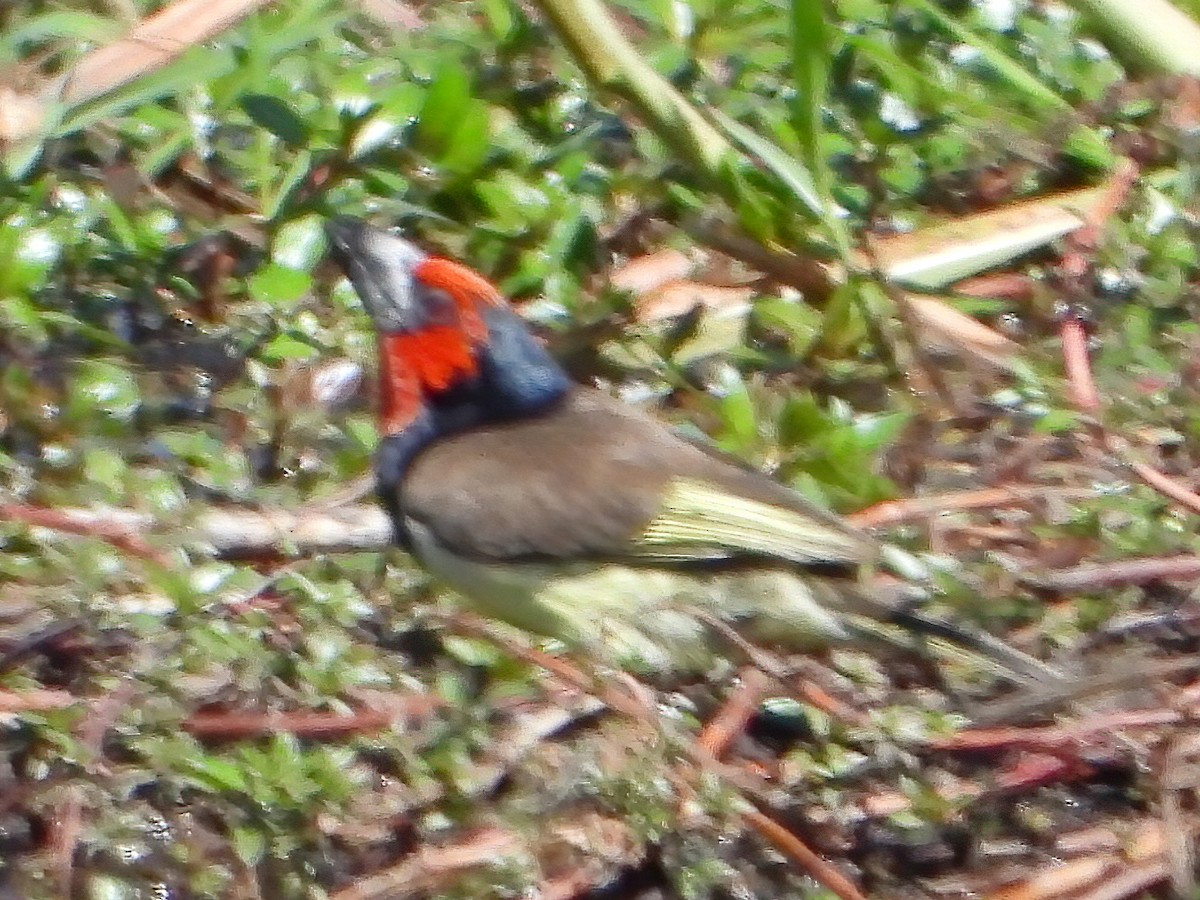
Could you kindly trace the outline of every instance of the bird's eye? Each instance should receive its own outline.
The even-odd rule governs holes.
[[[459,313],[457,305],[449,293],[443,290],[426,286],[418,286],[418,298],[420,306],[424,314],[424,327],[437,326],[459,327]]]

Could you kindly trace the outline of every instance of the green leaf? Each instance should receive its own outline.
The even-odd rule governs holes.
[[[275,185],[273,193],[263,203],[263,216],[269,220],[276,218],[293,193],[305,180],[312,166],[312,155],[309,151],[305,150],[296,153],[283,175]]]
[[[261,353],[263,359],[270,361],[280,361],[292,359],[309,359],[319,355],[319,350],[311,344],[289,334],[284,333],[273,338],[263,349]]]
[[[310,214],[283,224],[276,232],[272,244],[272,261],[279,266],[302,272],[309,272],[324,256],[327,248],[322,218],[315,214]]]
[[[249,827],[236,827],[232,834],[232,841],[233,847],[242,863],[251,867],[258,865],[262,860],[266,850],[267,842],[265,836],[260,829]]]
[[[753,313],[756,320],[762,324],[783,333],[787,337],[790,353],[799,358],[806,356],[819,337],[822,317],[820,312],[807,303],[779,298],[771,298],[758,301],[754,306]]]
[[[192,771],[193,779],[200,785],[220,792],[227,791],[246,792],[248,785],[244,771],[241,766],[218,757],[206,755],[195,760]]]
[[[722,397],[719,406],[724,434],[733,441],[732,449],[750,448],[755,444],[758,436],[757,415],[750,394],[742,382]]]
[[[48,38],[68,38],[81,39],[99,44],[107,43],[121,36],[125,29],[121,24],[113,19],[95,15],[81,10],[47,12],[30,18],[17,24],[8,26],[3,37],[4,43],[11,46],[42,41]]]
[[[854,423],[854,432],[857,438],[857,445],[860,451],[866,454],[874,454],[893,442],[912,417],[908,412],[902,412],[880,415],[863,416]]]
[[[290,306],[305,295],[311,287],[311,277],[305,272],[272,263],[260,269],[250,278],[249,289],[251,296],[256,300],[276,306]]]
[[[502,43],[513,33],[515,25],[515,19],[508,0],[482,0],[481,6],[487,21],[489,29],[497,42]]]
[[[127,468],[123,456],[113,447],[92,447],[85,451],[83,457],[83,469],[84,477],[89,484],[103,487],[107,491],[106,502],[116,502],[122,496]]]
[[[285,103],[277,97],[265,94],[246,94],[240,100],[239,105],[254,122],[278,137],[290,146],[295,147],[303,145],[309,137],[309,129],[305,122]]]
[[[141,402],[140,392],[133,376],[128,370],[118,365],[100,360],[85,360],[80,362],[75,381],[76,396],[95,409],[101,410],[119,420],[128,421],[133,417]]]
[[[796,94],[792,107],[794,128],[804,150],[810,170],[815,171],[824,166],[820,153],[823,109],[827,98],[828,62],[832,57],[829,29],[825,20],[824,3],[820,0],[791,0],[792,75]],[[818,180],[825,183],[819,174]]]
[[[489,150],[489,135],[488,106],[481,101],[472,101],[465,106],[461,120],[454,129],[447,142],[445,151],[439,158],[440,166],[448,172],[461,177],[471,174],[479,168],[486,158]]]
[[[1073,112],[1068,102],[1046,86],[1042,81],[1019,64],[1007,56],[990,41],[980,37],[957,21],[931,0],[911,0],[912,4],[929,15],[957,40],[974,48],[1009,86],[1022,94],[1036,110],[1044,114],[1064,115]]]
[[[1054,409],[1047,412],[1036,421],[1034,428],[1036,432],[1045,434],[1066,433],[1073,432],[1079,428],[1080,415],[1077,411],[1066,409]]]
[[[470,83],[465,67],[456,60],[449,60],[437,70],[431,89],[427,93],[419,118],[418,132],[423,145],[436,149],[444,147],[461,122],[464,111],[470,99]]]

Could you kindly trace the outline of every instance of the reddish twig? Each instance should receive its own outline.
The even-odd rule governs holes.
[[[751,810],[743,813],[743,820],[782,853],[797,863],[812,877],[835,894],[841,900],[867,900],[850,880],[805,844],[793,833],[765,814],[757,810]]]
[[[1026,302],[1031,301],[1035,293],[1035,280],[1026,273],[1005,272],[972,277],[955,283],[952,289],[954,293],[963,296]]]
[[[1070,781],[1081,781],[1095,777],[1096,767],[1090,762],[1064,752],[1055,754],[1045,753],[1021,753],[995,775],[995,789],[1001,792],[1023,794],[1039,788]]]
[[[763,672],[755,668],[742,669],[739,685],[717,713],[702,730],[696,743],[715,758],[720,759],[729,745],[745,727],[758,707],[770,684],[770,678]]]
[[[1059,272],[1069,282],[1068,287],[1076,287],[1087,271],[1091,257],[1099,243],[1099,236],[1103,225],[1123,203],[1138,175],[1138,166],[1131,160],[1125,160],[1111,177],[1101,200],[1090,212],[1083,227],[1068,236]],[[1060,331],[1066,373],[1073,403],[1082,412],[1095,416],[1102,410],[1102,404],[1092,375],[1085,328],[1076,316],[1065,316]],[[1200,514],[1200,495],[1151,466],[1132,457],[1127,443],[1108,432],[1101,423],[1095,428],[1101,441],[1112,452],[1116,453],[1144,483],[1193,512]]]
[[[846,517],[859,528],[879,528],[954,511],[1011,507],[1032,504],[1044,500],[1049,490],[1056,490],[1071,495],[1092,496],[1093,492],[1069,489],[1052,489],[1036,486],[1006,486],[954,492],[926,497],[917,497],[882,502]]]
[[[1143,558],[1101,563],[1087,563],[1069,568],[1036,573],[1024,573],[1020,577],[1024,583],[1040,588],[1068,593],[1131,585],[1138,585],[1163,581],[1188,581],[1200,578],[1200,556],[1181,555],[1179,556]]]
[[[1006,749],[1020,749],[1056,755],[1065,753],[1074,755],[1081,746],[1091,746],[1097,738],[1104,740],[1117,730],[1151,728],[1179,724],[1189,718],[1177,710],[1166,708],[1125,710],[1110,714],[1097,716],[1068,726],[1058,726],[1023,728],[1018,727],[963,730],[949,736],[929,740],[926,745],[933,749],[960,752],[989,752]]]
[[[853,726],[864,727],[869,724],[869,717],[860,710],[837,698],[810,677],[799,681],[796,686],[796,692],[800,699],[834,719]]]
[[[647,707],[635,699],[597,681],[568,661],[499,635],[482,620],[472,615],[459,613],[451,618],[456,629],[498,645],[514,656],[542,669],[580,691],[598,697],[605,705],[638,721],[649,721]]]
[[[183,729],[197,738],[212,740],[236,740],[276,734],[291,734],[301,737],[320,739],[333,739],[359,734],[374,733],[389,728],[396,718],[395,712],[382,710],[361,710],[348,714],[321,712],[277,712],[261,713],[239,712],[195,712],[183,721]]]
[[[509,832],[494,828],[488,828],[476,832],[463,840],[445,846],[421,848],[397,864],[383,871],[362,879],[353,885],[333,894],[331,900],[374,900],[378,898],[407,896],[427,892],[443,883],[450,877],[465,870],[495,864],[522,851],[523,846],[519,838]]]
[[[1140,896],[1147,890],[1169,878],[1166,862],[1159,860],[1154,860],[1134,865],[1127,866],[1121,871],[1113,874],[1106,879],[1102,885],[1086,893],[1079,894],[1076,900],[1126,900]]]
[[[1090,267],[1105,224],[1116,213],[1127,197],[1137,177],[1139,167],[1127,158],[1118,166],[1106,185],[1103,194],[1084,217],[1084,225],[1064,238],[1064,249],[1058,270],[1068,297],[1084,295],[1082,283]],[[1074,404],[1082,411],[1092,415],[1100,411],[1101,403],[1091,373],[1087,347],[1087,335],[1082,322],[1073,314],[1063,318],[1060,332],[1066,373]]]
[[[1195,513],[1200,514],[1200,495],[1154,467],[1134,458],[1128,443],[1105,429],[1103,425],[1098,423],[1096,429],[1100,440],[1110,452],[1115,454],[1146,484],[1170,499]],[[1073,399],[1081,411],[1092,413],[1099,410],[1100,402],[1091,373],[1090,362],[1085,347],[1079,345],[1084,341],[1082,324],[1072,318],[1063,322],[1062,333],[1065,365],[1068,371]]]
[[[1175,502],[1195,513],[1200,514],[1200,495],[1163,473],[1143,462],[1126,458],[1126,462],[1134,473],[1145,483]]]
[[[1068,315],[1062,322],[1060,332],[1065,370],[1073,404],[1079,409],[1089,414],[1096,414],[1102,409],[1099,395],[1091,375],[1087,344],[1088,338],[1082,322],[1077,318]]]
[[[41,690],[17,691],[0,691],[0,714],[43,711],[67,708],[79,702],[79,698],[65,691],[45,689]]]
[[[19,522],[31,527],[39,527],[103,540],[124,551],[160,565],[169,565],[169,559],[165,554],[147,544],[139,534],[122,523],[115,523],[104,518],[102,514],[88,514],[72,510],[59,510],[22,504],[7,503],[0,505],[0,519]]]
[[[1117,865],[1119,857],[1109,854],[1104,854],[1053,865],[1015,884],[1009,885],[988,895],[988,900],[1049,900],[1069,896],[1077,896],[1076,892],[1097,882]]]
[[[1069,233],[1064,239],[1064,251],[1058,268],[1063,277],[1077,281],[1086,275],[1099,244],[1103,229],[1108,220],[1114,217],[1126,200],[1140,172],[1140,167],[1131,158],[1124,158],[1115,168],[1104,187],[1102,194],[1083,216],[1083,225]]]

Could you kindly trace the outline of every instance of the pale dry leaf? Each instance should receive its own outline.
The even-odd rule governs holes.
[[[0,85],[0,148],[14,144],[41,132],[45,118],[45,102],[38,95],[21,92],[10,86]]]
[[[679,280],[667,284],[638,298],[634,305],[637,320],[644,323],[651,323],[684,315],[698,306],[708,310],[732,313],[747,305],[756,292],[751,287],[727,287],[686,280]]]
[[[164,66],[180,56],[188,49],[212,38],[265,4],[265,0],[177,0],[134,25],[126,36],[89,53],[68,73],[64,83],[64,101],[73,104],[83,103]]]
[[[612,287],[639,296],[656,289],[670,282],[684,278],[693,273],[699,263],[694,257],[674,249],[664,249],[631,259],[614,270],[609,278]]]
[[[919,330],[918,338],[930,349],[959,354],[975,359],[980,359],[998,368],[1007,368],[1020,352],[1020,345],[1000,333],[934,297],[909,295],[908,300]]]
[[[1102,188],[1090,188],[1023,201],[996,209],[931,224],[913,232],[877,239],[872,246],[879,265],[890,280],[914,290],[937,291],[955,282],[1007,263],[1023,254],[1042,247],[1082,226],[1086,215],[1103,199]],[[867,266],[870,262],[864,254],[859,257],[860,264]]]
[[[399,30],[417,30],[424,26],[420,15],[413,6],[400,0],[358,0],[358,5],[364,13],[381,25]]]
[[[1094,884],[1119,864],[1119,857],[1104,854],[1069,861],[1051,866],[1016,884],[1007,886],[989,895],[989,900],[1054,900],[1071,895]]]

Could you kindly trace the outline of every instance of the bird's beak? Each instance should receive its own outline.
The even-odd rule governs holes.
[[[340,216],[327,221],[326,228],[333,258],[343,270],[371,315],[378,330],[384,334],[411,331],[421,326],[422,314],[414,283],[414,272],[417,266],[427,258],[425,253],[408,241],[353,217]]]

